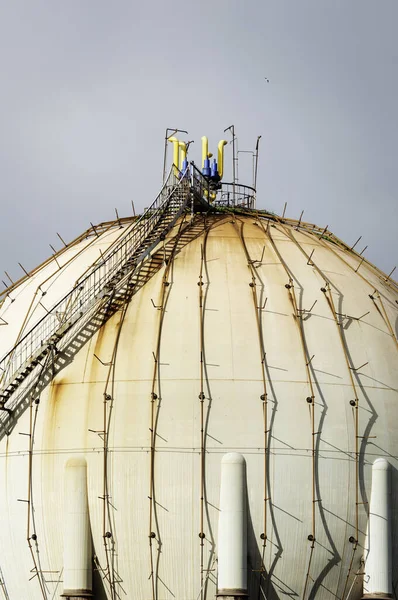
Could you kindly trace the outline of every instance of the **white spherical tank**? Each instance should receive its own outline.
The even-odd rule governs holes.
[[[0,472],[0,565],[3,596],[13,599],[78,598],[149,600],[205,600],[226,597],[360,600],[365,595],[394,593],[398,577],[398,415],[398,290],[395,283],[332,236],[315,227],[253,212],[249,214],[185,214],[146,258],[140,276],[108,314],[103,308],[100,320],[93,311],[84,328],[60,348],[56,337],[34,366],[39,378],[29,389],[29,375],[22,375],[3,401]],[[0,328],[2,354],[6,354],[69,290],[80,277],[135,226],[127,220],[104,226],[69,245],[61,255],[35,271],[4,295],[0,316],[7,323]],[[384,507],[389,532],[376,535],[389,564],[368,566],[371,497]],[[389,463],[387,492],[372,490],[372,464],[379,458]],[[375,589],[376,581],[390,579],[391,590]],[[102,302],[112,302],[112,292],[105,293]]]

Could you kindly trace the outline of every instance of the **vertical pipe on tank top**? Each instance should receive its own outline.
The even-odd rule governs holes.
[[[178,174],[179,162],[179,155],[180,149],[179,140],[175,137],[173,136],[168,138],[168,141],[172,143],[173,145],[173,163],[176,168],[174,170],[176,175]]]
[[[92,545],[88,506],[87,481],[87,468],[86,461],[81,458],[74,458],[67,461],[65,472],[65,519],[64,542],[64,565],[63,572],[64,592],[61,596],[73,599],[92,598]]]
[[[180,171],[183,171],[185,167],[186,163],[187,149],[187,145],[185,142],[179,141],[179,152],[180,150],[179,167]]]
[[[381,600],[392,598],[392,540],[391,531],[392,527],[391,518],[391,478],[389,462],[383,458],[379,458],[374,461],[372,469],[372,483],[367,538],[367,557],[365,554],[365,568],[364,599],[377,598]]]
[[[218,570],[217,597],[231,598],[247,596],[247,507],[246,496],[247,492],[246,477],[246,463],[244,457],[238,453],[228,453],[222,457],[221,469],[220,511],[218,533]]]
[[[208,158],[208,139],[206,136],[202,136],[201,140],[202,142],[202,169],[206,168],[205,167],[205,162]]]

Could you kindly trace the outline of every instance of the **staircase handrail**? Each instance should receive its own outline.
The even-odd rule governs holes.
[[[175,194],[184,179],[185,173],[180,173],[174,164],[161,190],[151,205],[144,212],[127,235],[123,237],[107,256],[74,285],[74,286],[63,298],[26,333],[0,361],[0,386],[4,389],[9,385],[17,371],[47,343],[51,342],[52,337],[66,324],[70,324],[76,322],[99,296],[106,286],[151,233],[159,222],[172,198]]]
[[[171,189],[174,190],[174,187],[180,183],[181,179],[179,171],[173,164],[164,183],[160,191],[152,203],[138,218],[133,224],[132,228],[127,231],[124,236],[121,237],[116,244],[111,246],[103,255],[103,260],[98,264],[102,264],[106,260],[120,251],[129,241],[134,235],[141,224],[145,223],[147,231],[148,218],[153,216],[154,209],[155,210],[164,204],[164,197],[169,198],[168,193],[169,195]]]

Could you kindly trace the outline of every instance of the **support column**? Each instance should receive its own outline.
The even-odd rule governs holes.
[[[229,599],[247,597],[247,502],[246,463],[244,457],[237,453],[228,453],[222,458],[221,469],[220,513],[218,531],[218,569],[217,598]]]
[[[92,598],[92,545],[88,506],[87,481],[87,468],[86,461],[81,458],[74,458],[67,461],[65,472],[65,517],[64,540],[64,564],[63,575],[64,591],[61,597],[76,600]]]
[[[374,461],[372,469],[372,483],[368,526],[367,539],[367,555],[365,559],[364,600],[369,600],[373,598],[381,600],[392,598],[392,550],[391,519],[391,479],[390,466],[387,460],[383,458],[379,458]]]

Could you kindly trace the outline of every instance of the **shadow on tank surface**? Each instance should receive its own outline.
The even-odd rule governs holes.
[[[272,571],[267,572],[264,568],[264,563],[263,558],[260,552],[258,542],[263,540],[257,540],[254,530],[251,515],[248,494],[246,499],[248,510],[247,537],[248,565],[248,595],[249,599],[266,598],[269,600],[279,600],[280,597],[298,598],[300,595],[280,580],[279,590],[279,595],[271,581]],[[272,570],[283,551],[278,536],[276,533],[277,544],[268,540],[268,543],[275,546],[276,552],[275,551],[276,559],[273,563]]]
[[[105,590],[103,582],[103,576],[101,575],[97,558],[94,555],[93,568],[93,597],[97,600],[109,600]]]

